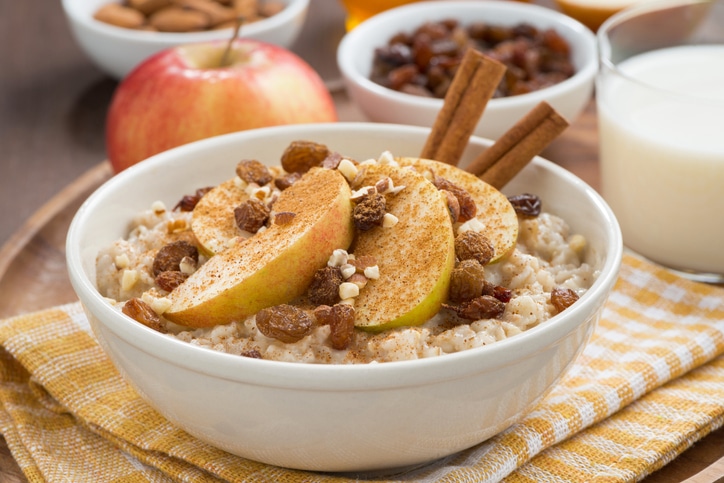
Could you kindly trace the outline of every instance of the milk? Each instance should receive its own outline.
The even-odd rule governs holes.
[[[626,246],[659,263],[675,268],[724,274],[724,45],[674,47],[635,56],[619,64],[619,69],[630,77],[658,88],[652,89],[614,74],[603,73],[598,85],[598,103],[600,128],[600,154],[603,195],[619,219]]]

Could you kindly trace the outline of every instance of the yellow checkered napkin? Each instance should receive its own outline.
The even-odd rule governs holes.
[[[483,444],[410,472],[394,475],[394,481],[449,482],[633,482],[657,469],[724,422],[724,316],[724,289],[688,282],[633,256],[626,255],[618,282],[593,337],[574,367],[537,407],[519,423]],[[349,482],[340,476],[281,469],[239,458],[204,444],[171,425],[145,403],[124,383],[91,335],[78,303],[0,321],[0,429],[20,466],[31,482],[237,482]]]

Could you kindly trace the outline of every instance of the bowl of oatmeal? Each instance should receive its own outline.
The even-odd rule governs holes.
[[[506,69],[475,130],[476,135],[496,140],[541,101],[547,101],[571,123],[575,121],[591,98],[597,65],[597,44],[593,32],[576,20],[552,9],[528,3],[501,1],[432,1],[413,3],[385,11],[363,22],[344,36],[337,50],[337,62],[348,94],[368,120],[379,122],[432,126],[441,107],[448,87],[466,49],[471,47],[504,64]]]
[[[62,6],[72,32],[79,46],[100,70],[116,79],[121,79],[145,59],[162,50],[181,45],[203,42],[229,40],[233,35],[237,13],[243,15],[246,20],[241,27],[239,36],[287,47],[292,45],[300,33],[307,15],[309,0],[255,0],[236,2],[240,5],[236,11],[233,3],[218,0],[158,1],[134,0],[129,1],[113,0],[62,0]]]
[[[364,123],[337,123],[274,127],[216,137],[164,152],[113,177],[88,198],[73,219],[67,239],[68,274],[97,338],[125,379],[159,412],[192,435],[236,455],[274,465],[314,471],[372,471],[426,463],[476,445],[510,426],[534,406],[565,372],[589,339],[616,278],[623,249],[616,219],[600,196],[581,180],[553,163],[537,157],[500,192],[476,184],[457,172],[416,158],[430,131],[421,127]],[[313,276],[302,291],[248,309],[296,277],[298,265],[315,257]],[[491,143],[473,136],[461,162],[461,167]],[[479,195],[496,206],[463,215]],[[475,237],[488,226],[504,236],[487,238],[493,252]],[[243,283],[256,280],[227,304],[219,302]],[[261,203],[271,207],[264,222],[252,208]],[[284,156],[294,145],[301,145],[305,156]],[[222,205],[232,211],[224,215],[208,207]],[[306,246],[305,233],[322,233]],[[421,290],[425,300],[409,302]],[[460,200],[458,211],[447,193]]]

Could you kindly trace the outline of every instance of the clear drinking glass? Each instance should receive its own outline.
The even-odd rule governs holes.
[[[596,96],[599,116],[602,193],[619,220],[626,246],[645,257],[696,280],[719,283],[724,282],[724,0],[667,0],[648,3],[622,11],[605,22],[598,31],[601,68],[597,79]]]

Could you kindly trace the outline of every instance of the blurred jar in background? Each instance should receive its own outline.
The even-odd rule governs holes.
[[[351,30],[360,23],[373,15],[392,8],[415,2],[420,0],[340,0],[347,12],[346,25],[347,31]]]

